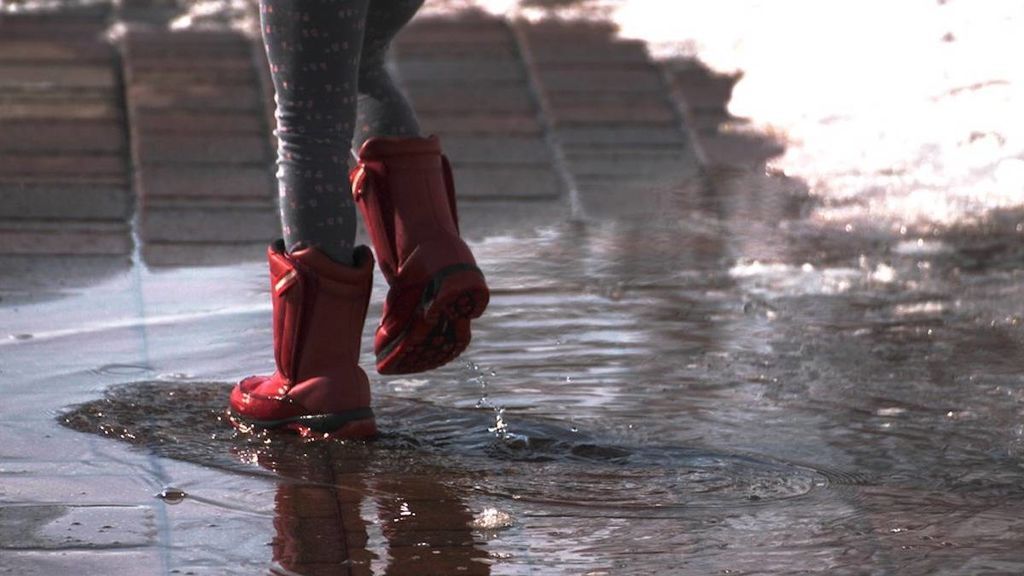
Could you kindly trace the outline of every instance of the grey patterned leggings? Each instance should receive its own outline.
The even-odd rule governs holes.
[[[424,0],[260,0],[261,28],[276,93],[277,117],[279,194],[285,243],[289,250],[302,246],[315,246],[337,262],[350,265],[356,230],[356,216],[347,175],[347,162],[350,146],[358,147],[366,139],[377,136],[417,136],[421,132],[414,113],[386,69],[385,62],[390,42],[421,6]]]

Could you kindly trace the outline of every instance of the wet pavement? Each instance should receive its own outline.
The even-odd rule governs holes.
[[[130,213],[108,212],[82,223],[72,201],[57,202],[28,219],[5,213],[0,299],[0,573],[279,574],[1012,574],[1024,571],[1024,283],[1023,202],[940,223],[893,223],[877,212],[847,212],[804,180],[765,166],[786,148],[777,136],[737,126],[726,106],[737,76],[712,72],[695,60],[653,61],[637,41],[618,39],[606,24],[509,21],[475,12],[455,22],[421,19],[396,48],[396,68],[431,125],[463,156],[460,205],[473,247],[495,292],[466,355],[446,368],[414,377],[386,378],[371,373],[382,439],[368,445],[234,432],[222,412],[233,381],[272,366],[266,278],[255,229],[238,225],[238,210],[273,215],[265,196],[215,196],[214,187],[146,194],[146,180],[135,178]],[[261,155],[210,162],[183,143],[228,128],[252,136],[260,109],[241,110],[221,127],[158,118],[219,114],[198,93],[162,101],[127,74],[123,122],[131,143],[84,155],[119,155],[140,174],[259,171]],[[125,234],[127,248],[97,253],[66,237],[67,222]],[[0,176],[3,195],[39,184],[21,171]],[[217,40],[227,62],[239,65],[237,39]],[[28,238],[46,236],[44,224],[60,232],[45,251]],[[369,318],[379,315],[384,283],[378,274]],[[504,63],[483,80],[469,72],[492,60]],[[51,148],[11,151],[5,157],[53,155]],[[27,89],[3,85],[5,102],[18,101]],[[452,119],[454,97],[475,113]],[[16,53],[4,36],[0,58]],[[480,104],[504,94],[496,111]]]

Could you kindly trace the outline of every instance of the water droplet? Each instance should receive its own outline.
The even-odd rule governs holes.
[[[514,525],[514,519],[511,514],[494,508],[486,508],[476,515],[472,523],[472,527],[481,530],[497,530],[510,527]]]
[[[188,496],[185,491],[172,487],[167,487],[159,493],[156,496],[169,504],[177,504],[183,501]]]
[[[23,333],[18,334],[11,334],[9,337],[14,340],[28,340],[33,338],[33,334]]]

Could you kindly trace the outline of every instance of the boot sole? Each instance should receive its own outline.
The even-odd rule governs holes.
[[[444,269],[436,274],[424,289],[420,304],[406,329],[390,343],[376,354],[378,373],[391,375],[419,373],[443,366],[459,356],[469,344],[471,339],[470,320],[481,317],[489,302],[489,291],[481,271],[474,265],[456,265]]]
[[[344,439],[371,439],[376,437],[378,433],[373,412],[369,407],[340,413],[308,415],[278,420],[256,420],[245,417],[233,410],[229,410],[229,419],[234,426],[244,432],[249,428],[276,429],[293,431],[304,437],[316,434],[325,434],[335,438]]]

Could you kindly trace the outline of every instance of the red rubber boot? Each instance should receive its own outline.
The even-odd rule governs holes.
[[[286,254],[282,240],[268,248],[272,292],[274,349],[277,371],[270,376],[251,376],[243,380],[233,389],[230,399],[231,421],[238,427],[285,428],[306,435],[313,432],[344,438],[368,438],[376,435],[375,419],[370,406],[370,394],[367,376],[358,365],[362,330],[372,286],[374,258],[367,247],[356,248],[354,268],[338,264],[312,247]]]
[[[456,358],[468,345],[471,339],[470,320],[481,316],[489,301],[489,290],[470,250],[460,236],[451,168],[436,137],[424,138],[373,138],[364,143],[359,153],[359,163],[351,174],[353,194],[373,243],[380,267],[390,286],[375,339],[377,370],[383,374],[400,374],[421,372],[441,366]]]

